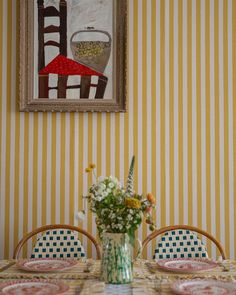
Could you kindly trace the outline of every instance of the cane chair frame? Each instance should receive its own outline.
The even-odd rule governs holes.
[[[82,234],[86,236],[92,243],[95,247],[97,256],[97,259],[101,259],[101,254],[100,247],[98,243],[94,237],[86,231],[78,227],[70,225],[60,224],[56,224],[54,225],[48,225],[40,227],[30,232],[23,237],[18,244],[14,250],[13,259],[18,259],[19,257],[20,252],[25,243],[31,238],[36,235],[42,232],[44,232],[48,230],[61,229],[65,229],[77,232]]]
[[[147,237],[142,243],[142,249],[144,249],[147,245],[150,242],[155,238],[160,235],[165,233],[166,232],[178,230],[187,230],[198,233],[199,234],[203,236],[204,236],[210,240],[215,244],[221,255],[223,260],[227,259],[226,258],[226,254],[222,246],[219,241],[210,234],[207,232],[203,230],[193,226],[185,225],[172,225],[170,226],[164,227],[158,230],[156,230],[149,235]]]

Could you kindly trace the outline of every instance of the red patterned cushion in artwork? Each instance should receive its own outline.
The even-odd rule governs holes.
[[[86,66],[66,57],[61,55],[58,55],[57,57],[53,59],[50,63],[39,72],[39,74],[43,75],[44,74],[55,74],[68,76],[71,75],[92,76],[102,76],[103,74],[92,69]]]

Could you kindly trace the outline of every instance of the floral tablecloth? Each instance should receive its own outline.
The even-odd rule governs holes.
[[[79,294],[83,295],[94,294],[107,294],[111,295],[120,294],[126,295],[163,294],[172,294],[170,287],[174,281],[182,279],[208,278],[227,281],[236,282],[236,261],[224,261],[224,263],[219,263],[218,267],[209,271],[206,271],[193,274],[180,274],[163,271],[159,269],[154,261],[139,260],[134,263],[134,280],[132,284],[120,285],[106,285],[99,280],[100,268],[100,261],[89,260],[79,261],[76,266],[63,272],[43,273],[33,273],[20,270],[16,265],[14,260],[6,261],[0,261],[0,283],[10,280],[31,279],[35,278],[42,279],[57,279],[62,280],[69,285],[70,289],[66,294]]]

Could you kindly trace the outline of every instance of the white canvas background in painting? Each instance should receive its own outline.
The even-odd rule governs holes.
[[[105,92],[104,99],[109,99],[113,97],[112,79],[113,63],[113,1],[109,0],[67,0],[67,57],[73,59],[73,57],[70,46],[70,39],[73,33],[79,30],[83,30],[87,27],[94,27],[95,29],[107,31],[111,35],[112,41],[111,55],[110,56],[109,61],[105,69],[104,74],[108,79],[107,87]],[[38,99],[38,14],[37,1],[34,1],[34,98]],[[59,54],[59,49],[53,46],[47,46],[45,49],[45,66]],[[90,34],[89,36],[81,33],[79,36],[79,40],[88,40],[92,41],[96,40],[107,41],[107,36],[101,34]],[[79,89],[67,89],[67,98],[74,99],[79,98]],[[45,27],[52,24],[59,25],[59,17],[49,17],[45,19]],[[49,34],[45,34],[45,42],[52,40],[59,41],[59,33],[51,33]],[[59,6],[59,0],[44,0],[45,7],[50,6],[55,6],[58,10]],[[80,76],[70,76],[68,80],[68,85],[80,84]],[[51,86],[56,86],[57,82],[57,75],[50,75],[49,84]],[[56,90],[49,90],[49,98],[57,98]],[[89,98],[94,98],[95,92],[95,88],[91,88]],[[91,82],[97,84],[98,77],[93,76]],[[76,37],[72,40],[77,40]]]

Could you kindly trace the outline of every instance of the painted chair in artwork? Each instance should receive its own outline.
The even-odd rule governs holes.
[[[59,5],[59,10],[52,6],[44,7],[44,0],[37,0],[38,8],[38,73],[45,67],[45,47],[50,46],[59,47],[59,53],[64,56],[67,56],[67,4],[66,0],[60,0]],[[39,98],[45,98],[49,97],[49,79],[48,75],[39,75]],[[65,97],[62,89],[65,89],[66,81],[65,77],[58,77],[58,97]],[[45,27],[45,19],[52,17],[59,17],[59,26],[54,25],[50,25]],[[50,34],[53,33],[59,33],[59,42],[52,40],[45,42],[45,34]]]
[[[70,67],[72,60],[68,59],[66,62],[67,56],[67,0],[59,0],[59,9],[53,6],[49,6],[45,7],[44,0],[38,0],[38,72],[39,76],[38,81],[38,98],[49,98],[49,93],[52,89],[57,91],[57,98],[66,98],[67,89],[80,89],[80,98],[89,98],[90,88],[94,87],[96,88],[95,99],[103,98],[108,80],[103,74],[93,70],[86,66],[74,61],[73,62],[73,68]],[[49,46],[57,47],[59,49],[59,53],[49,64],[53,63],[53,71],[49,72],[49,67],[45,63],[45,47]],[[80,77],[80,83],[75,85],[68,85],[68,79],[72,74]],[[52,18],[57,16],[59,19],[59,25],[49,25],[45,27],[46,18]],[[57,86],[49,86],[49,74],[58,74]],[[59,33],[59,42],[52,39],[45,42],[45,34],[52,34]],[[90,82],[93,75],[98,77],[98,82],[94,83]]]
[[[87,257],[86,252],[79,238],[79,234],[85,236],[90,243],[94,246],[96,251],[97,259],[101,258],[100,248],[95,238],[86,231],[78,227],[70,225],[57,224],[55,225],[49,225],[43,226],[32,231],[25,235],[18,244],[15,249],[13,257],[14,259],[18,259],[20,256],[21,250],[28,240],[36,237],[36,241],[32,249],[31,258],[71,258],[78,259]]]
[[[151,233],[143,242],[143,248],[145,248],[149,243],[155,239],[156,245],[155,252],[152,257],[157,260],[161,259],[178,258],[208,258],[208,254],[207,249],[203,242],[199,237],[199,235],[203,236],[213,242],[221,255],[222,259],[226,259],[226,255],[224,250],[220,242],[216,240],[213,236],[205,231],[200,229],[196,227],[185,225],[177,225],[171,226],[164,227]]]

